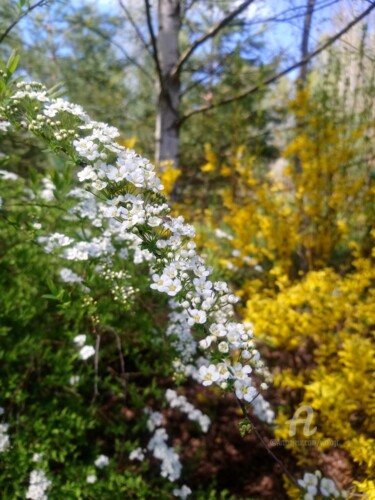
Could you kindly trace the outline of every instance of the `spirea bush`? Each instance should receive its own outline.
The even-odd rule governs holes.
[[[1,210],[0,235],[3,251],[0,269],[4,291],[1,295],[1,365],[0,489],[3,498],[118,498],[186,498],[192,491],[183,482],[182,466],[178,453],[171,446],[163,410],[167,406],[181,413],[204,433],[209,429],[210,418],[178,392],[178,384],[190,378],[206,386],[216,385],[222,390],[234,392],[244,409],[250,405],[257,416],[271,424],[274,413],[259,391],[270,381],[254,342],[252,324],[236,322],[233,306],[237,301],[225,282],[212,280],[211,270],[197,253],[193,227],[185,223],[182,217],[172,217],[152,163],[118,143],[119,133],[115,128],[93,121],[81,108],[58,97],[38,83],[11,80],[17,61],[13,55],[0,74],[2,133],[11,128],[33,134],[60,158],[60,168],[42,176],[34,172],[29,178],[20,177],[5,169],[0,170]],[[154,477],[157,468],[161,477]]]

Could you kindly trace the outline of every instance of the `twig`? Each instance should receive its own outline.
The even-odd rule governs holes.
[[[36,8],[40,6],[42,6],[49,2],[47,1],[49,0],[39,0],[37,3],[31,6],[23,13],[9,25],[7,29],[0,35],[0,43],[4,42],[3,41],[14,27],[27,15],[31,12]]]
[[[108,35],[104,33],[99,28],[86,24],[83,19],[80,19],[80,23],[76,22],[75,24],[81,24],[89,30],[98,35],[106,41],[118,49],[121,53],[129,62],[135,66],[151,81],[153,81],[153,79],[149,72],[145,68],[145,67],[138,62],[135,58],[129,55],[122,45],[114,40]]]
[[[221,29],[230,23],[230,21],[247,8],[255,0],[246,0],[233,10],[229,12],[230,13],[213,26],[193,43],[184,51],[179,59],[176,64],[171,73],[172,76],[179,74],[183,66],[186,62],[199,46],[209,39],[214,37]]]
[[[293,484],[300,489],[300,487],[297,481],[294,477],[279,458],[270,450],[267,444],[260,433],[257,428],[252,421],[249,416],[246,408],[244,404],[241,400],[236,397],[238,403],[243,413],[245,419],[248,421],[262,445],[270,455],[277,463]]]
[[[149,55],[153,56],[149,46],[137,24],[134,20],[129,10],[124,3],[123,0],[118,0],[120,6],[124,12],[142,44],[144,48],[149,54]]]
[[[100,342],[101,338],[99,332],[98,334],[94,328],[94,331],[96,334],[95,357],[94,364],[95,368],[94,383],[94,394],[93,401],[95,401],[96,397],[99,396],[98,384],[99,376],[99,352]]]
[[[117,332],[113,331],[113,333],[116,339],[116,343],[119,355],[119,358],[121,375],[120,379],[124,390],[124,401],[126,400],[127,396],[127,383],[126,378],[125,363],[124,356],[122,351],[121,340]]]
[[[147,24],[150,35],[153,52],[153,56],[155,63],[158,76],[160,84],[162,90],[164,90],[164,81],[163,74],[161,68],[159,55],[158,50],[156,37],[154,31],[152,24],[151,14],[151,10],[149,0],[145,0],[146,16],[147,20]]]

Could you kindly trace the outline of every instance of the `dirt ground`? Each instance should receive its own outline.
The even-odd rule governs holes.
[[[212,423],[206,435],[198,429],[194,430],[194,425],[186,421],[185,417],[172,410],[166,412],[169,434],[174,437],[173,446],[178,448],[184,465],[187,483],[195,491],[202,487],[215,487],[218,492],[226,491],[239,499],[285,500],[289,498],[283,488],[283,473],[281,467],[269,453],[253,431],[242,437],[238,425],[243,418],[241,410],[234,396],[230,394],[224,395],[205,389],[200,386],[192,384],[178,391],[211,417]],[[323,474],[333,478],[340,487],[349,485],[353,478],[353,465],[344,451],[337,448],[321,453],[317,452],[314,461]],[[273,436],[269,427],[252,416],[253,421],[267,445],[294,477],[300,478],[303,473],[299,468],[291,452],[284,447],[272,447]],[[272,401],[274,409],[276,402]]]

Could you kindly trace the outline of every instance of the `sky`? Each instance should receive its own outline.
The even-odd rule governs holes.
[[[288,54],[288,58],[292,57],[298,60],[300,42],[302,34],[302,28],[303,18],[298,19],[287,22],[272,22],[272,28],[265,40],[265,50],[269,53],[270,57],[280,50]],[[262,20],[266,20],[286,10],[295,7],[302,13],[303,13],[307,0],[255,0],[247,9],[245,13],[247,19],[258,22],[259,29],[262,25]],[[328,5],[325,8],[317,10],[314,14],[314,21],[311,36],[311,45],[316,46],[321,35],[326,31],[330,30],[332,16],[337,8],[337,0],[316,0],[319,5]],[[119,12],[118,0],[77,0],[83,3],[93,4],[98,7],[101,12],[108,13],[115,13]],[[196,3],[199,9],[199,3],[205,8],[208,2],[207,0],[198,0]],[[122,0],[130,7],[134,6],[134,0]],[[234,7],[241,3],[243,0],[232,0],[231,3]],[[156,5],[156,0],[154,0],[150,5]],[[215,1],[213,0],[211,4],[215,5]]]
[[[285,68],[300,59],[300,47],[302,34],[303,16],[307,0],[255,0],[245,11],[247,20],[252,23],[253,28],[261,30],[268,19],[276,17],[281,13],[290,10],[283,17],[289,18],[287,22],[268,21],[269,30],[265,30],[263,38],[264,44],[260,53],[264,63],[270,62],[276,54],[285,54],[284,60],[280,63],[281,68]],[[349,11],[349,6],[354,6],[357,13],[366,7],[366,2],[359,0],[316,0],[319,7],[314,13],[312,29],[310,39],[310,51],[317,47],[324,34],[333,33],[340,28],[333,26],[333,20],[338,17],[338,5],[344,14]],[[75,0],[72,4],[75,8],[85,4],[92,4],[103,14],[122,15],[118,0]],[[209,13],[214,17],[213,22],[219,20],[223,15],[222,11],[218,8],[219,0],[211,0],[211,5],[209,11],[206,6],[210,4],[210,0],[198,0],[195,4],[196,13],[190,13],[197,16]],[[143,8],[143,0],[123,0],[134,11],[134,6]],[[126,51],[132,55],[132,33],[126,40]],[[243,0],[231,0],[229,5],[235,7]],[[293,19],[295,9],[299,9],[300,17]],[[27,27],[28,16],[19,24]],[[152,5],[156,6],[158,0],[150,0]],[[346,15],[351,18],[353,13]],[[289,76],[293,79],[293,73]],[[320,10],[320,6],[325,7]]]

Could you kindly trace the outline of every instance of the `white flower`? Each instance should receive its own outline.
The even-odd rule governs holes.
[[[93,185],[94,188],[99,191],[100,190],[104,189],[107,185],[107,183],[100,180],[95,180],[92,185]]]
[[[222,238],[230,240],[233,240],[233,236],[232,236],[224,231],[220,229],[215,229],[215,234],[218,238]]]
[[[212,342],[216,340],[216,339],[217,338],[212,335],[211,335],[199,341],[199,346],[203,349],[207,349],[211,346]]]
[[[223,353],[227,353],[229,351],[229,347],[227,342],[223,341],[218,344],[218,350]]]
[[[129,454],[129,459],[132,460],[138,460],[142,461],[143,460],[145,456],[143,451],[142,448],[139,447],[135,449]]]
[[[0,453],[1,453],[7,450],[10,444],[10,440],[8,435],[7,434],[7,433],[9,426],[8,424],[0,424]]]
[[[248,402],[250,402],[254,399],[257,394],[257,390],[252,386],[250,385],[250,381],[246,380],[236,380],[235,383],[235,392],[238,399],[243,399]]]
[[[200,324],[204,324],[207,320],[207,316],[205,312],[201,310],[193,309],[191,309],[187,312],[189,312],[190,316],[188,320],[188,325],[192,326],[196,323]]]
[[[96,475],[92,474],[86,477],[86,482],[90,484],[96,483],[97,479]]]
[[[21,178],[16,174],[12,172],[10,172],[6,170],[0,170],[0,178],[4,180],[12,180],[16,181],[17,180]]]
[[[227,364],[222,362],[223,363],[218,363],[217,368],[218,373],[220,374],[220,378],[223,380],[225,380],[229,378],[230,376],[230,372]]]
[[[77,385],[80,379],[80,376],[78,375],[72,375],[69,380],[69,384],[72,386],[76,385],[76,383]]]
[[[309,473],[305,473],[303,478],[302,480],[298,480],[298,484],[304,489],[311,495],[317,495],[318,489],[317,490],[318,483],[318,479],[316,475]]]
[[[241,352],[241,356],[243,360],[249,360],[251,357],[251,353],[247,350],[246,349]]]
[[[171,296],[175,296],[182,288],[182,286],[180,280],[176,278],[177,279],[172,280],[165,285],[164,288],[164,292],[165,290],[167,294]]]
[[[233,368],[235,377],[238,379],[246,379],[249,373],[251,373],[252,370],[250,366],[248,365],[243,366],[241,363],[236,363]]]
[[[185,500],[192,492],[192,491],[188,486],[184,485],[180,488],[181,489],[176,488],[173,490],[173,494],[174,496],[182,499],[183,500]]]
[[[211,325],[209,329],[210,332],[217,337],[224,337],[226,334],[227,333],[224,325],[222,324],[217,324],[215,323]]]
[[[43,457],[43,453],[34,453],[32,459],[33,462],[39,462]]]
[[[208,386],[213,384],[212,383],[217,381],[218,380],[220,376],[215,366],[216,365],[211,364],[208,368],[205,366],[201,366],[199,370],[199,376],[201,381],[204,386]]]
[[[75,148],[79,155],[86,158],[91,161],[93,161],[100,157],[100,153],[98,151],[98,145],[94,142],[88,138],[82,138],[84,139],[76,140],[73,143],[73,144]]]
[[[11,126],[10,122],[6,121],[0,121],[0,131],[5,132],[7,132],[8,128],[12,127]]]
[[[147,426],[150,432],[154,431],[155,429],[161,425],[163,418],[162,414],[160,412],[156,412],[150,411],[149,413],[149,417],[147,422]]]
[[[94,347],[87,345],[86,345],[82,347],[79,352],[79,355],[82,360],[86,360],[95,354],[95,350]]]
[[[303,497],[303,500],[315,500],[315,495],[310,493],[305,493]]]
[[[72,283],[80,283],[84,280],[83,279],[71,270],[67,268],[62,268],[59,273],[60,277],[63,282]]]
[[[105,454],[104,456],[103,454],[98,456],[94,463],[95,466],[100,469],[108,465],[109,463],[109,459]]]
[[[336,487],[335,483],[330,479],[326,478],[322,478],[320,484],[320,491],[323,496],[329,497],[334,496],[335,498],[339,498],[340,494]]]
[[[87,165],[86,167],[79,172],[78,173],[77,175],[79,180],[82,182],[85,180],[95,180],[97,179],[97,175],[91,165]]]
[[[85,334],[81,334],[74,337],[73,341],[77,346],[82,347],[83,347],[86,341],[86,336]]]
[[[28,489],[26,493],[26,499],[37,500],[47,500],[47,495],[46,497],[45,492],[52,483],[47,478],[43,470],[33,470],[30,475],[29,485]]]

